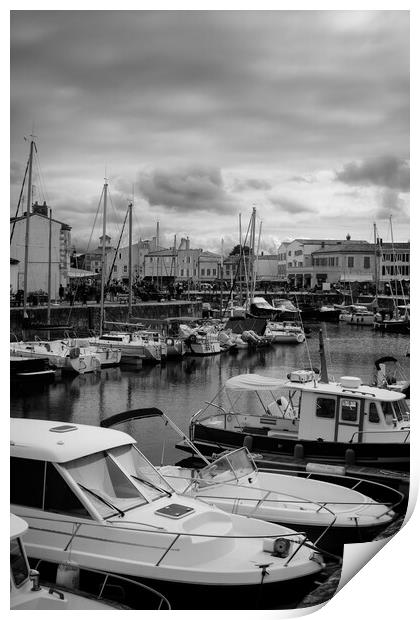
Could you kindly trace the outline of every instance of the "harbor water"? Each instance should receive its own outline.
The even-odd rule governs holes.
[[[96,425],[109,416],[131,409],[155,407],[164,411],[187,435],[190,417],[206,403],[211,400],[229,377],[243,373],[254,373],[274,377],[285,377],[290,370],[320,365],[318,334],[320,323],[309,325],[311,332],[305,344],[293,345],[278,344],[252,351],[245,350],[208,357],[187,357],[180,361],[171,360],[161,364],[134,369],[122,366],[74,377],[59,377],[53,384],[21,386],[11,392],[11,416]],[[409,336],[396,334],[382,334],[367,327],[360,327],[343,324],[323,324],[329,377],[336,380],[343,375],[358,376],[368,385],[373,381],[375,360],[383,356],[395,356],[408,380],[409,376]],[[175,436],[172,430],[162,430],[162,423],[152,418],[143,421],[126,423],[119,428],[128,432],[138,440],[141,448],[154,463],[174,463],[186,455],[175,448]],[[162,456],[162,441],[166,450]]]

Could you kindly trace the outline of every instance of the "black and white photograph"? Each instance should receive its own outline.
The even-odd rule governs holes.
[[[395,535],[398,539],[413,507],[410,491],[410,11],[406,7],[355,9],[229,7],[104,8],[10,9],[10,562],[10,610],[194,610],[256,613],[271,610],[297,617],[321,608],[342,589],[350,552],[360,568]],[[388,591],[404,581],[405,568],[387,556]],[[383,583],[375,582],[368,595],[380,599]]]

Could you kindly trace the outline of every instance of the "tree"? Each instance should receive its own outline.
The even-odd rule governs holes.
[[[230,256],[239,255],[241,250],[241,247],[238,243],[232,250],[230,253]],[[250,251],[250,250],[249,246],[243,246],[242,250],[242,254],[249,255]]]

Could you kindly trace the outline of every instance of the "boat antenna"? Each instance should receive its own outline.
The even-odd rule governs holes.
[[[321,373],[320,377],[319,382],[328,384],[329,383],[327,367],[325,353],[323,334],[322,327],[319,331],[319,347],[320,357]]]

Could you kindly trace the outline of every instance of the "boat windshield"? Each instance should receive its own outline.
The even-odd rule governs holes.
[[[111,449],[109,452],[141,489],[142,494],[146,497],[148,501],[153,501],[161,497],[170,495],[175,491],[163,477],[134,445],[126,445]]]
[[[103,518],[111,517],[147,503],[146,494],[141,493],[138,487],[121,468],[119,464],[111,457],[110,453],[104,451],[86,456],[63,464],[63,466],[74,480],[87,494],[89,500]]]
[[[245,447],[222,456],[199,471],[197,476],[198,486],[207,486],[216,484],[236,481],[246,476],[249,477],[256,471],[256,467]]]

